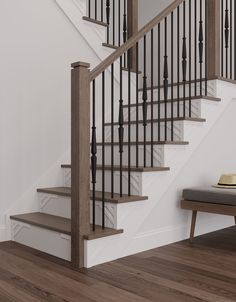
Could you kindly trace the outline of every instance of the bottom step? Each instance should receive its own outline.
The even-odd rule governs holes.
[[[63,259],[70,261],[70,253],[71,249],[70,245],[71,237],[71,220],[64,218],[52,215],[37,212],[35,213],[23,214],[19,215],[11,216],[12,226],[12,240],[39,250]],[[119,234],[123,233],[123,230],[117,230],[109,228],[102,229],[100,226],[96,226],[95,232],[92,231],[92,225],[91,227],[91,232],[85,236],[85,240],[92,240]]]

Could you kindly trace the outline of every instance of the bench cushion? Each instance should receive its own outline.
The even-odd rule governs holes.
[[[231,205],[235,205],[236,207],[236,189],[232,189],[216,188],[209,186],[207,187],[199,187],[191,188],[183,190],[183,199],[193,201],[203,202],[210,203],[218,204]]]

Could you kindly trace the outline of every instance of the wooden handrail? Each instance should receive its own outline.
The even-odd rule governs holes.
[[[92,81],[95,79],[113,63],[131,48],[134,47],[137,42],[146,34],[159,23],[173,11],[185,0],[176,0],[168,6],[158,15],[154,18],[148,23],[132,37],[112,54],[106,58],[103,62],[93,69],[90,74],[90,81]]]

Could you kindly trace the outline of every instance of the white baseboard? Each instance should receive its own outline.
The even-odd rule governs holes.
[[[125,234],[119,235],[86,242],[86,267],[89,268],[109,261],[113,261],[117,259],[153,249],[175,243],[189,238],[190,227],[190,223],[181,225],[169,226],[137,234],[132,240]],[[232,217],[213,215],[208,215],[200,214],[199,220],[197,221],[196,236],[197,236],[233,226],[234,224]],[[118,248],[122,246],[127,246],[123,249]]]
[[[6,226],[4,225],[0,225],[0,242],[6,241],[8,239],[6,233],[7,233],[6,230]]]
[[[175,226],[170,226],[138,234],[133,240],[129,254],[132,254],[132,250],[137,252],[137,251],[141,252],[147,250],[152,249],[171,244],[184,240],[189,239],[190,229],[190,224],[185,224],[181,225]],[[234,226],[234,220],[232,217],[228,217],[208,214],[208,216],[205,215],[198,220],[197,221],[195,236],[198,236],[209,233],[229,227]]]

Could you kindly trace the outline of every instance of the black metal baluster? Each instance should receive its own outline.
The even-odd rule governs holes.
[[[178,5],[177,10],[177,117],[181,116],[180,115],[180,8]]]
[[[168,64],[167,45],[167,18],[165,18],[165,22],[164,37],[164,58],[164,65],[163,80],[164,98],[164,112],[165,110],[164,117],[164,136],[165,136],[164,140],[167,141],[167,109],[168,91]]]
[[[105,72],[103,72],[102,75],[102,227],[104,230],[105,226]]]
[[[114,64],[112,64],[111,67],[111,196],[113,199],[114,195]]]
[[[95,0],[95,20],[97,20],[97,0]]]
[[[131,51],[129,48],[128,53],[128,194],[130,197],[131,193]]]
[[[194,95],[197,96],[197,0],[194,0]]]
[[[88,17],[91,18],[91,0],[88,0]]]
[[[205,0],[205,96],[209,95],[208,94],[208,18],[208,8],[207,1]]]
[[[118,43],[120,47],[121,44],[121,0],[118,0]]]
[[[123,195],[123,150],[124,132],[124,126],[123,128],[124,123],[123,106],[123,82],[122,63],[122,55],[120,58],[120,91],[119,110],[119,127],[118,131],[119,139],[119,144],[120,162],[120,197],[124,196]]]
[[[144,56],[143,60],[144,68],[143,85],[143,92],[142,97],[143,103],[142,107],[143,111],[143,129],[144,147],[144,167],[146,167],[146,135],[147,117],[147,80],[146,63],[146,35],[144,35],[144,45],[143,43],[144,49]]]
[[[126,10],[126,0],[124,0],[124,7],[123,22],[123,42],[124,44],[127,40],[127,22],[126,17],[127,19]],[[127,64],[126,63],[126,53],[124,53],[124,66],[125,68]]]
[[[153,91],[154,83],[154,37],[153,28],[151,31],[151,167],[155,166],[154,165],[154,114],[153,110],[154,100],[154,89]]]
[[[92,221],[93,227],[93,231],[95,231],[96,225],[95,227],[96,207],[95,209],[96,203],[95,205],[96,199],[95,195],[96,191],[96,181],[97,161],[97,152],[96,133],[96,89],[95,80],[93,80],[93,93],[92,108],[93,112],[92,117],[92,134],[91,153],[91,163],[92,183],[92,199],[93,207],[92,205],[93,211],[92,217],[93,215]]]
[[[228,76],[228,57],[229,41],[229,15],[228,4],[228,0],[226,0],[225,18],[225,22],[224,27],[225,27],[224,31],[225,35],[225,61],[226,69],[225,67],[226,75],[226,79]]]
[[[136,46],[136,166],[138,169],[139,165],[139,45],[137,41]]]
[[[110,40],[110,0],[106,0],[106,14],[107,30],[107,44],[109,44]]]
[[[174,43],[173,39],[174,39],[173,35],[174,27],[173,29],[174,19],[174,14],[172,11],[171,16],[171,141],[174,141],[174,103],[173,105],[174,97],[174,85],[173,87],[174,81]]]
[[[101,22],[105,21],[104,20],[103,11],[104,10],[103,5],[103,0],[101,0]]]
[[[232,79],[233,78],[232,73],[233,62],[232,57],[232,45],[233,41],[232,32],[232,26],[233,22],[232,15],[232,0],[230,0],[230,79]]]
[[[159,22],[158,27],[158,141],[161,141],[160,124],[160,120],[161,114],[160,116],[161,99],[161,66],[161,55],[160,48],[161,30],[161,26]]]
[[[192,101],[191,103],[192,95],[192,48],[191,50],[192,45],[192,41],[191,37],[192,33],[192,5],[191,0],[189,0],[189,117],[191,117],[192,113]]]
[[[184,0],[183,5],[183,38],[182,55],[182,70],[183,88],[183,116],[185,119],[186,115],[186,80],[187,62],[187,54],[186,37],[186,4]]]
[[[202,11],[202,0],[200,0],[200,13],[199,30],[199,39],[198,37],[199,43],[199,56],[200,72],[200,94],[202,97],[202,78],[203,56],[203,28]]]
[[[224,4],[223,0],[221,0],[221,75],[223,78],[224,74],[224,40],[223,42],[224,38]]]
[[[116,22],[115,7],[115,0],[113,0],[113,45],[117,44],[116,43]]]

